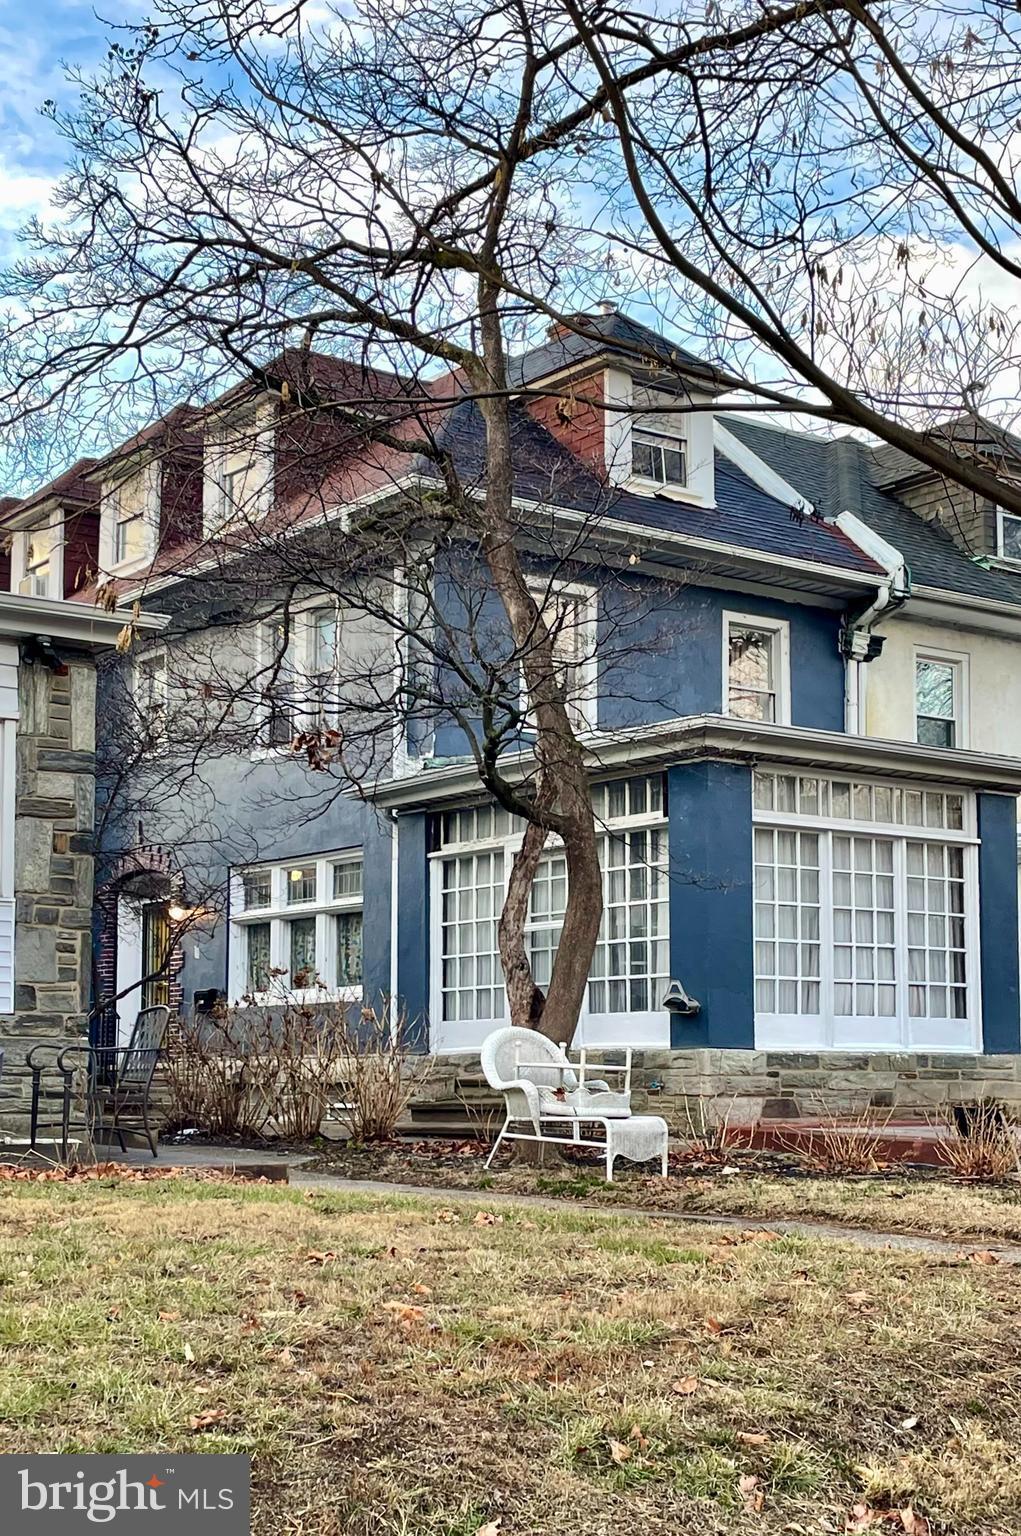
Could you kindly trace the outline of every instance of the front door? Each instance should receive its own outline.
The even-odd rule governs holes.
[[[169,1005],[169,985],[168,966],[171,942],[171,931],[167,905],[163,903],[148,903],[142,907],[142,975],[145,979],[142,984],[140,1007],[145,1008],[162,1004]]]

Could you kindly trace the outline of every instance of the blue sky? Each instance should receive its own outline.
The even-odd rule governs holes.
[[[102,59],[111,24],[139,18],[145,11],[139,0],[25,0],[0,0],[0,262],[11,255],[14,231],[30,215],[45,208],[49,190],[63,168],[65,149],[38,110],[47,97],[68,101],[71,91],[63,77],[63,64],[88,66]]]

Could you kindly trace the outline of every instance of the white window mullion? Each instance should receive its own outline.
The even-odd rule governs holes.
[[[895,956],[897,999],[897,1020],[900,1046],[909,1045],[911,1028],[909,1004],[910,989],[909,963],[906,840],[900,839],[894,845],[895,901]]]
[[[832,832],[819,833],[820,919],[820,1023],[824,1048],[832,1048],[834,1039],[834,957]]]

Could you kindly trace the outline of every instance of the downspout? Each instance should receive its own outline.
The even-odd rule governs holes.
[[[856,546],[882,566],[886,574],[878,586],[875,599],[859,612],[848,611],[841,633],[841,651],[845,659],[844,729],[847,734],[862,735],[865,719],[864,700],[867,678],[863,668],[881,653],[885,637],[873,633],[873,627],[877,621],[890,615],[905,603],[911,595],[910,573],[902,554],[853,513],[845,511],[836,516],[835,523]]]

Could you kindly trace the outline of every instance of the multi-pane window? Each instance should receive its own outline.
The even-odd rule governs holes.
[[[787,698],[789,692],[787,626],[783,621],[771,622],[730,615],[725,617],[726,714],[751,721],[786,723],[788,717]]]
[[[239,873],[233,884],[231,925],[233,995],[266,1000],[298,993],[318,999],[332,997],[350,998],[362,986],[362,863],[360,857],[347,853],[251,867]]]
[[[250,517],[261,509],[261,491],[266,478],[263,461],[267,450],[261,440],[256,410],[252,409],[236,414],[220,428],[214,443],[214,475],[217,494],[215,507],[209,509],[207,533],[214,534],[240,518]]]
[[[632,472],[635,477],[660,485],[687,486],[686,442],[683,438],[675,435],[658,432],[650,428],[635,426],[632,435]]]
[[[916,737],[920,744],[936,747],[956,747],[962,745],[960,721],[962,682],[960,663],[940,657],[917,656],[915,666]]]
[[[60,596],[53,589],[54,566],[58,533],[57,527],[49,522],[20,532],[22,555],[22,572],[18,585],[18,592],[23,595],[39,597]]]
[[[579,730],[596,724],[595,662],[595,592],[589,587],[532,581],[528,585],[550,633],[554,665],[558,683],[562,686],[572,724]]]
[[[604,910],[590,976],[585,1012],[590,1016],[657,1012],[668,980],[668,845],[661,775],[651,775],[597,785],[593,793],[603,877]],[[440,977],[438,1005],[442,1021],[497,1021],[506,1016],[506,1004],[496,934],[513,854],[521,838],[521,825],[496,807],[484,806],[446,813],[441,820],[438,876]],[[549,985],[567,904],[568,888],[566,856],[555,845],[543,854],[532,886],[524,933],[534,980],[542,988]],[[488,849],[464,846],[489,841]]]
[[[977,1045],[976,957],[977,851],[973,801],[961,792],[787,773],[759,772],[754,776],[755,991],[758,1041],[764,1045],[915,1047],[929,1044],[966,1050]]]

